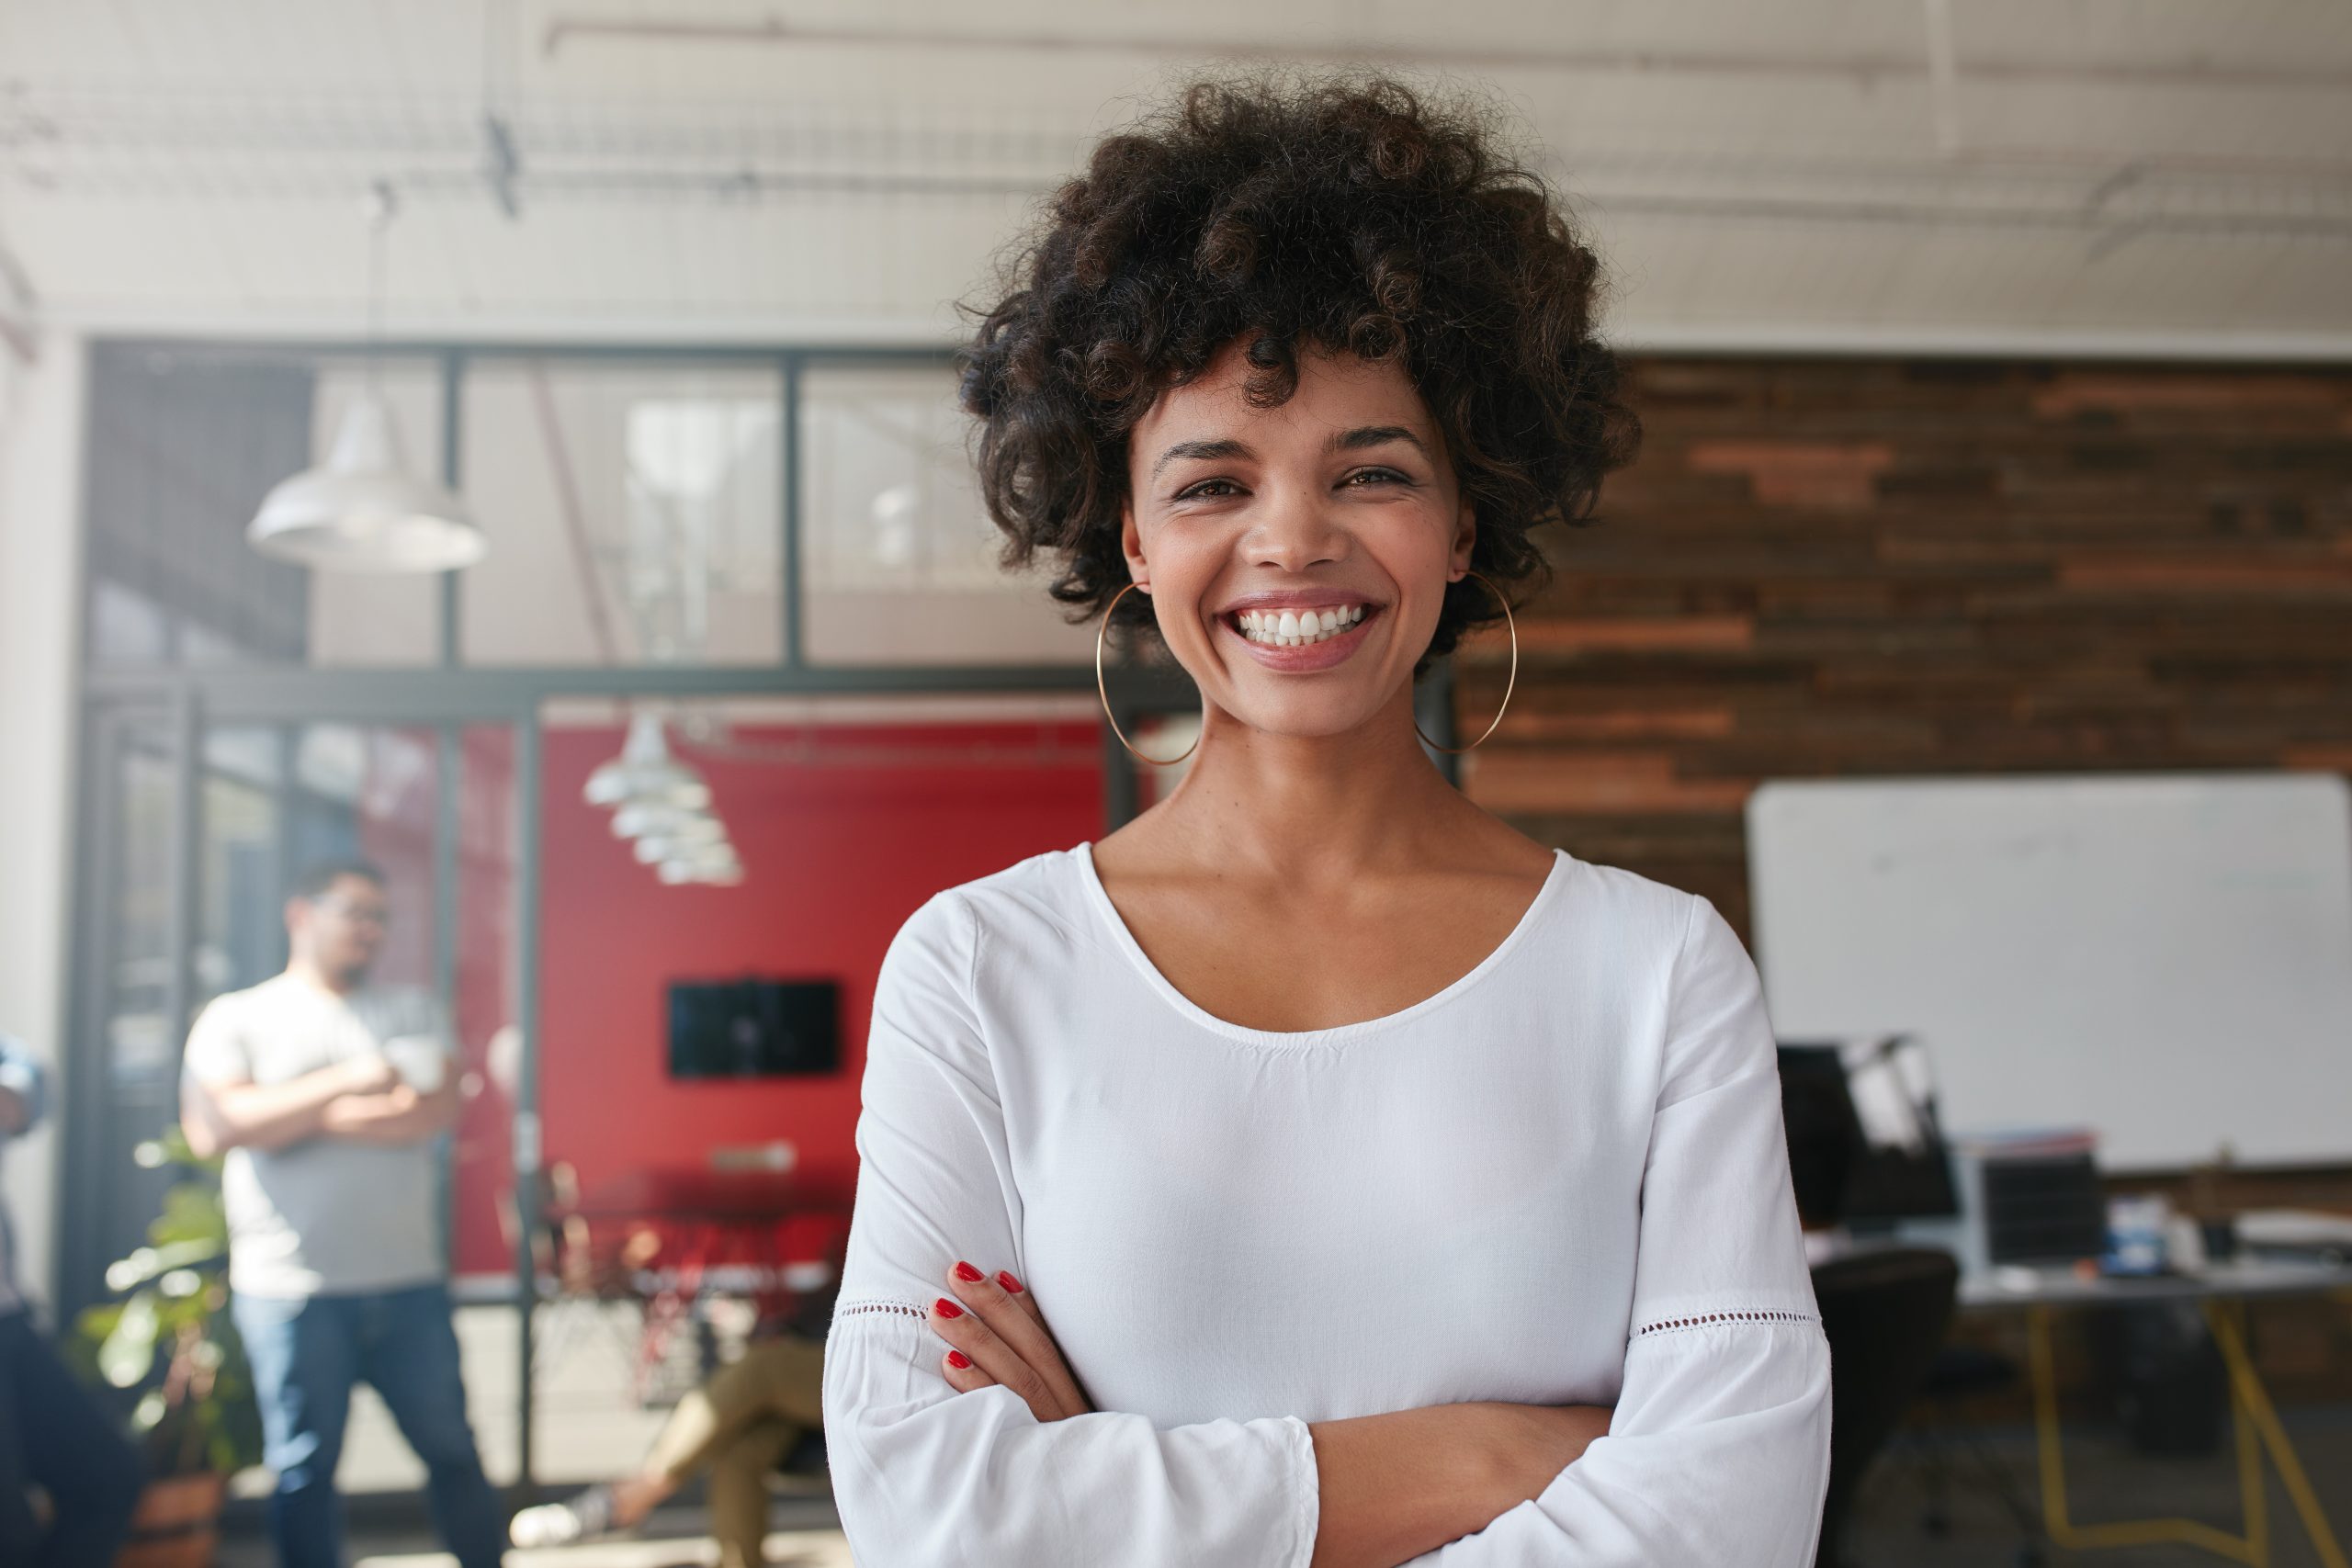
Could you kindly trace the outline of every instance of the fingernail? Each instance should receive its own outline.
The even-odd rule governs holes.
[[[935,1302],[935,1309],[942,1317],[956,1318],[964,1314],[964,1309],[947,1298],[942,1297]]]
[[[966,1261],[958,1260],[955,1266],[954,1271],[956,1278],[968,1282],[978,1282],[986,1277],[983,1272]]]
[[[959,1350],[951,1349],[946,1358],[950,1365],[960,1370],[969,1368],[973,1362]]]
[[[1010,1271],[1001,1270],[997,1276],[998,1282],[1007,1291],[1015,1293],[1023,1292],[1023,1286]]]

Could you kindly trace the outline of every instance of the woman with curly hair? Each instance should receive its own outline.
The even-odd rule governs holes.
[[[1056,598],[1182,664],[1200,686],[1203,725],[1180,786],[1119,830],[938,892],[905,920],[881,966],[864,1076],[855,1213],[822,1372],[829,1465],[850,1551],[862,1568],[1506,1568],[1810,1563],[1826,1482],[1828,1365],[1789,1182],[1771,1028],[1750,957],[1708,899],[1530,840],[1453,790],[1415,738],[1413,683],[1472,626],[1507,620],[1512,590],[1545,576],[1538,528],[1580,523],[1638,434],[1594,324],[1597,265],[1541,179],[1504,154],[1483,116],[1383,77],[1266,77],[1198,84],[1156,118],[1106,140],[1058,194],[961,361],[985,498],[1012,568],[1047,551]]]

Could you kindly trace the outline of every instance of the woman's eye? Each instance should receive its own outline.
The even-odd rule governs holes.
[[[1177,492],[1171,499],[1178,502],[1197,499],[1220,499],[1243,492],[1238,485],[1227,479],[1212,479],[1200,481]],[[1408,478],[1396,470],[1383,468],[1367,468],[1358,470],[1344,477],[1340,482],[1341,488],[1367,488],[1357,483],[1361,480],[1370,480],[1375,483],[1410,483]]]

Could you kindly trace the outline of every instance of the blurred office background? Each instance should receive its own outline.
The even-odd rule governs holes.
[[[447,1164],[447,1220],[477,1424],[498,1482],[559,1490],[625,1466],[743,1297],[820,1304],[847,1184],[870,987],[890,932],[933,889],[1114,828],[1179,775],[1136,768],[1101,721],[1087,626],[995,566],[953,400],[954,310],[1091,140],[1213,61],[1368,61],[1509,105],[1605,257],[1647,439],[1588,528],[1555,536],[1556,582],[1520,614],[1517,690],[1493,739],[1446,766],[1472,797],[1536,838],[1709,896],[1756,948],[1784,1036],[1912,1032],[1939,1089],[1939,1145],[2034,1124],[2091,1134],[2103,1200],[2153,1196],[2198,1224],[2258,1212],[2324,1263],[2326,1215],[2352,1215],[2351,947],[2336,949],[2352,732],[2352,21],[2335,6],[1939,0],[1398,5],[704,4],[0,2],[0,1022],[55,1064],[62,1111],[6,1168],[32,1283],[63,1318],[108,1296],[107,1264],[139,1244],[167,1176],[135,1156],[170,1116],[187,1020],[282,964],[281,879],[314,854],[362,851],[392,874],[389,976],[436,988],[456,1017],[471,1096]],[[2139,1320],[1994,1302],[1953,1311],[1938,1391],[1906,1404],[1855,1506],[1862,1560],[2004,1562],[2047,1532],[2033,1361],[2046,1348],[2079,1521],[2185,1512],[2247,1530],[2219,1351],[2198,1314],[2135,1370],[2098,1352]],[[2122,1023],[1973,1039],[1949,996],[1842,1011],[1838,956],[1803,936],[1869,890],[1869,864],[1813,874],[1802,822],[1770,850],[1759,790],[1836,782],[1889,786],[1851,807],[1805,795],[1818,842],[1906,844],[1904,786],[2008,843],[2142,822],[2031,886],[2128,898],[2146,918],[2035,976],[1970,967],[2018,883],[1917,929],[2021,1014],[2079,997],[2066,964],[2203,998],[2200,1029],[2135,1058]],[[481,558],[456,570],[358,574],[272,558],[247,538],[266,495],[389,419],[406,471],[462,499]],[[2231,1329],[2321,1513],[2352,1529],[2352,1294],[2342,1281],[2246,1301]],[[674,1037],[676,989],[753,981],[832,1012],[833,1056],[757,1076],[697,1077]],[[2229,929],[2295,958],[2287,979],[2165,946],[2221,874],[2087,885],[2178,830],[2230,859],[2254,835],[2285,891]],[[633,745],[706,784],[718,839],[643,854],[591,779]],[[769,1235],[739,1257],[662,1212],[692,1172],[788,1174]],[[1460,744],[1486,728],[1510,664],[1499,635],[1472,642],[1429,682],[1424,728]],[[1114,669],[1111,693],[1139,747],[1181,752],[1196,704],[1180,671]],[[395,1441],[360,1434],[344,1472],[363,1517],[397,1539],[420,1472]],[[2276,1562],[2333,1562],[2269,1447],[2258,1452]],[[1946,785],[2041,782],[1973,816]],[[2202,1560],[2162,1538],[2105,1552],[2118,1563]],[[796,1503],[823,1530],[821,1476]]]

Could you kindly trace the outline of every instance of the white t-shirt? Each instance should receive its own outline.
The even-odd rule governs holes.
[[[1612,1427],[1534,1498],[1413,1562],[1451,1568],[1799,1568],[1813,1562],[1828,1467],[1829,1370],[1787,1168],[1772,1029],[1751,958],[1709,899],[1563,852],[1510,936],[1466,976],[1400,1012],[1333,1029],[1273,1032],[1228,1023],[1192,1003],[1156,970],[1109,900],[1085,841],[939,893],[905,921],[881,965],[864,1077],[855,1210],[824,1364],[824,1419],[835,1497],[852,1551],[864,1568],[1306,1568],[1319,1519],[1310,1422],[1471,1400],[1614,1405]],[[1009,1388],[952,1389],[925,1313],[958,1258],[1028,1285],[1095,1412],[1042,1424]]]
[[[433,1140],[387,1147],[320,1135],[275,1152],[233,1147],[224,1161],[221,1190],[231,1238],[231,1289],[254,1295],[285,1298],[392,1290],[439,1280],[444,1270],[434,1220],[436,1167]],[[342,996],[286,972],[251,987],[212,998],[193,1023],[184,1056],[184,1076],[202,1083],[246,1081],[270,1086],[345,1060],[381,1053],[390,1042],[426,1036],[447,1052],[449,1037],[431,994],[413,988],[366,988]]]

